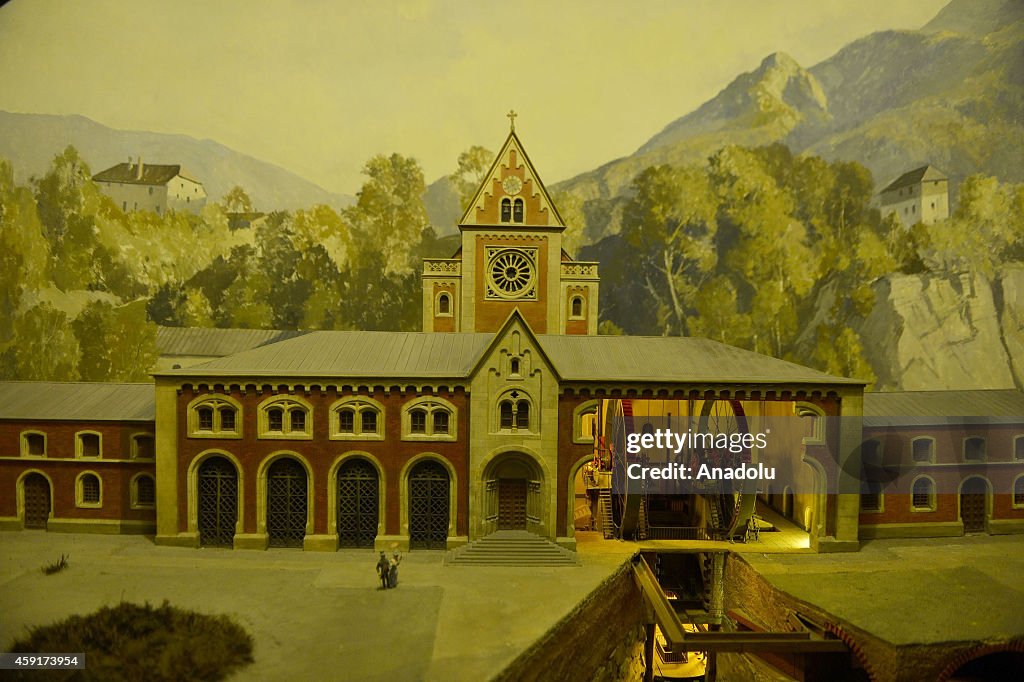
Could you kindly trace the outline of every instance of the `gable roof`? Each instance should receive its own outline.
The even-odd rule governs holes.
[[[524,174],[533,198],[539,198],[541,205],[548,215],[548,223],[542,227],[557,228],[564,228],[565,224],[518,137],[513,128],[508,136],[460,220],[459,225],[491,224],[477,222],[477,213],[484,210],[483,206],[486,196],[491,196],[491,190],[496,182],[500,183],[503,178],[503,170],[512,167],[512,152],[515,153],[515,168],[524,167]],[[516,223],[508,226],[513,227],[536,226],[535,223]]]
[[[154,372],[154,376],[235,377],[416,378],[468,378],[501,335],[486,333],[458,333],[318,331],[189,367]],[[538,345],[562,381],[615,382],[633,381],[687,383],[691,382],[742,383],[767,382],[796,384],[865,385],[864,381],[830,375],[799,365],[705,339],[684,337],[653,337],[536,335]],[[501,329],[507,330],[515,312]]]
[[[0,419],[35,420],[98,421],[155,421],[155,387],[153,383],[107,383],[4,381],[0,385]]]
[[[488,333],[445,333],[346,331],[313,331],[299,336],[189,367],[155,372],[155,376],[176,375],[199,376],[260,376],[424,378],[466,377],[474,366],[493,336]]]
[[[925,181],[948,180],[948,177],[942,172],[930,165],[926,165],[907,172],[900,176],[881,191],[883,193],[893,191],[905,187],[918,184]]]
[[[538,335],[539,340],[563,381],[615,381],[740,383],[773,382],[797,384],[840,384],[865,385],[862,380],[834,376],[793,363],[703,338],[687,337],[586,336],[580,335]]]
[[[308,333],[303,331],[176,327],[159,326],[157,330],[157,348],[160,356],[182,356],[221,357],[235,354],[250,349],[281,341]]]
[[[191,176],[178,165],[143,164],[142,178],[138,178],[138,164],[120,163],[93,176],[93,180],[99,182],[113,182],[127,184],[156,185],[165,185],[176,176],[180,176],[198,184],[203,184]]]
[[[988,390],[951,390],[929,391],[870,392],[864,394],[864,426],[870,427],[891,426],[933,426],[964,423],[964,418],[968,418],[970,423],[985,424],[1024,424],[1024,392],[1012,389]]]

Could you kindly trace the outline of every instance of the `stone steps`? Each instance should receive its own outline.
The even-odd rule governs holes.
[[[525,531],[499,531],[450,552],[446,555],[446,564],[455,565],[522,566],[548,567],[553,566],[579,566],[578,558],[575,553],[560,547],[546,539]]]

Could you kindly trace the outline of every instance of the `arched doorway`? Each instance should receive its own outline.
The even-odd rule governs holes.
[[[448,472],[441,463],[431,460],[424,460],[414,466],[409,475],[409,519],[410,549],[446,549],[449,524],[449,510],[450,480]]]
[[[986,528],[986,522],[988,502],[988,483],[981,477],[972,477],[963,482],[960,493],[960,517],[962,521],[965,533],[985,532]]]
[[[986,681],[991,682],[1014,682],[1021,679],[1021,673],[1024,669],[1024,652],[1016,651],[997,651],[969,660],[954,671],[951,676],[944,678],[950,682]]]
[[[23,480],[24,508],[24,529],[46,529],[51,507],[51,493],[49,481],[42,474],[33,472],[28,474]]]
[[[359,458],[351,458],[339,467],[337,474],[337,529],[340,547],[372,548],[377,534],[379,521],[379,477],[376,468],[367,460]]]
[[[484,514],[483,534],[501,530],[528,530],[536,532],[541,521],[541,508],[542,474],[533,459],[524,453],[514,452],[497,456],[485,469],[484,494],[483,504]]]
[[[289,457],[282,457],[271,464],[267,472],[267,518],[266,523],[269,545],[275,547],[302,547],[306,529],[308,506],[308,484],[306,470],[298,461]]]
[[[238,518],[238,476],[234,465],[224,457],[215,456],[207,459],[200,465],[197,482],[198,492],[198,529],[201,546],[232,546]]]

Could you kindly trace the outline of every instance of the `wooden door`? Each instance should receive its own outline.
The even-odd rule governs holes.
[[[526,529],[527,517],[527,482],[523,479],[500,479],[498,493],[498,530]]]
[[[960,496],[960,513],[965,533],[982,532],[986,531],[987,493],[987,487],[983,480],[973,478],[964,483]]]
[[[51,502],[51,493],[48,480],[42,475],[37,473],[30,473],[23,481],[25,513],[24,518],[24,528],[29,529],[46,529],[47,522],[50,514]]]

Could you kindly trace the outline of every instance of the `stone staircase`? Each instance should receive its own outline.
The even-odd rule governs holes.
[[[464,566],[472,565],[491,566],[535,566],[540,567],[573,566],[579,565],[577,554],[560,547],[542,537],[526,531],[503,530],[495,532],[480,539],[451,551],[446,556],[445,564]]]

